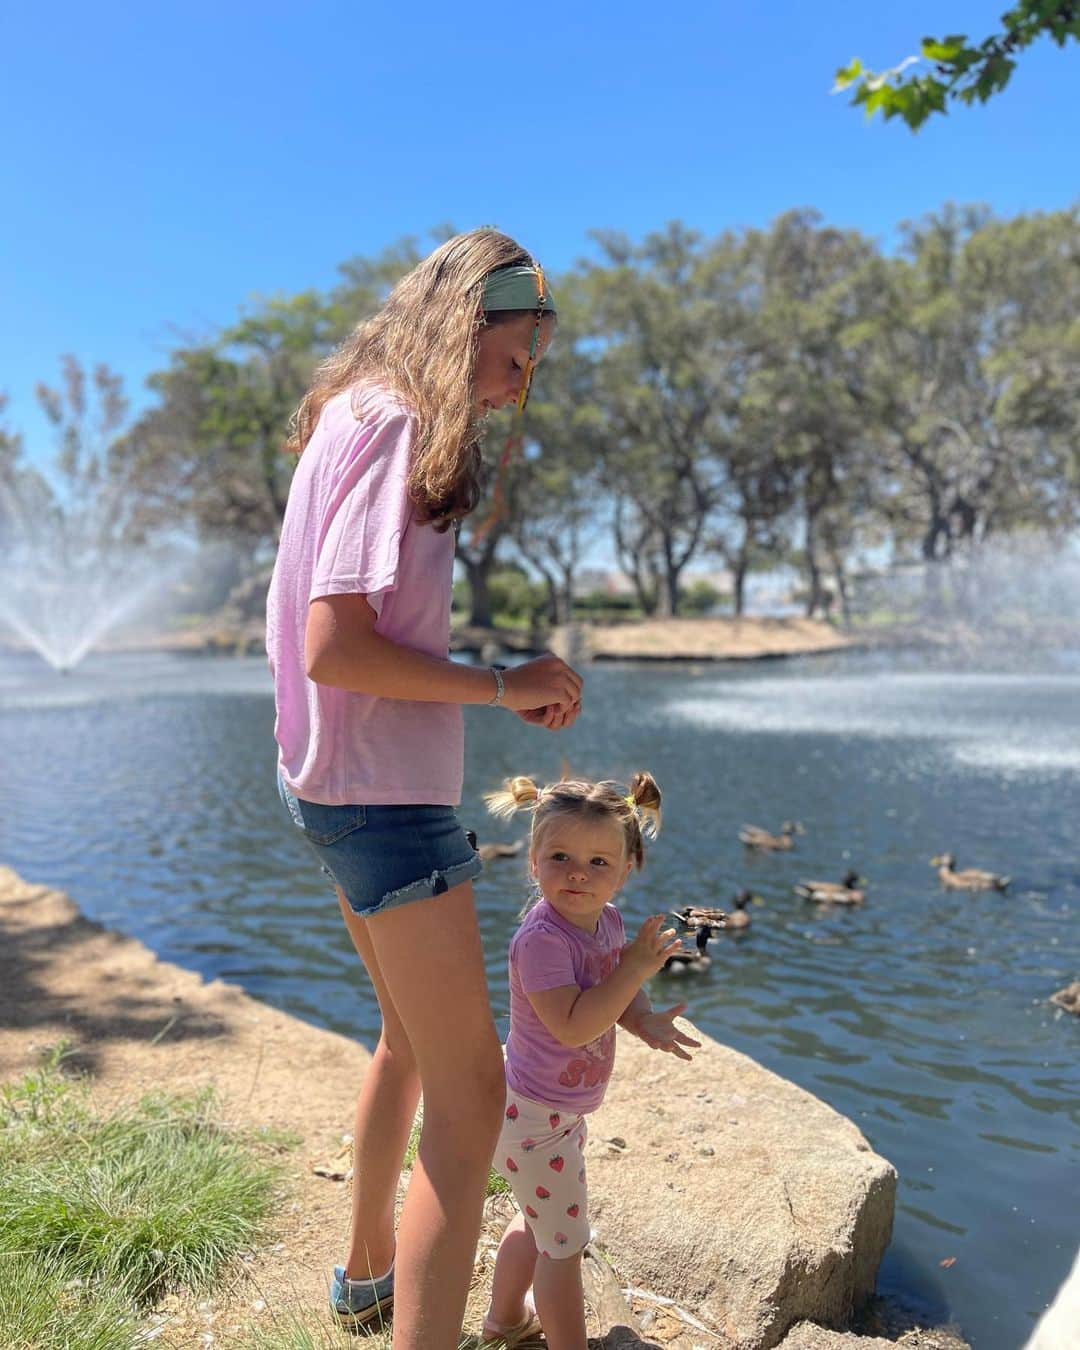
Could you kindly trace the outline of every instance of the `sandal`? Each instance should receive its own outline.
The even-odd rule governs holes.
[[[485,1316],[482,1326],[481,1346],[496,1343],[508,1350],[541,1334],[542,1326],[531,1300],[526,1298],[526,1315],[520,1323],[510,1328],[503,1327],[491,1320],[489,1315]]]
[[[378,1279],[359,1278],[355,1279],[346,1277],[344,1267],[334,1267],[334,1276],[330,1293],[331,1307],[338,1319],[347,1327],[362,1325],[377,1318],[381,1320],[387,1318],[392,1308],[394,1293],[394,1276],[393,1265],[387,1274]]]

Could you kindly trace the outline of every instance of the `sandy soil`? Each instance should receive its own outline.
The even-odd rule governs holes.
[[[248,1329],[292,1313],[315,1333],[333,1327],[325,1305],[328,1274],[343,1252],[348,1218],[348,1138],[356,1090],[370,1057],[362,1047],[336,1034],[319,1029],[250,998],[239,989],[161,961],[143,945],[84,918],[68,897],[0,868],[0,1081],[15,1080],[40,1063],[43,1051],[66,1039],[76,1052],[69,1063],[86,1073],[94,1103],[103,1109],[159,1089],[183,1094],[211,1085],[219,1095],[221,1119],[240,1130],[267,1127],[301,1136],[300,1146],[282,1151],[285,1177],[268,1245],[239,1262],[230,1280],[209,1300],[169,1294],[155,1311],[156,1345],[174,1350],[236,1347],[247,1342]],[[590,1325],[592,1350],[637,1347],[641,1350],[690,1350],[723,1342],[687,1313],[644,1291],[630,1299],[643,1339],[622,1324],[626,1306],[610,1268],[593,1263]],[[505,1196],[489,1201],[466,1319],[466,1331],[477,1332],[485,1308],[496,1241],[511,1210]],[[964,1343],[944,1335],[908,1332],[899,1342],[927,1350],[953,1350]],[[853,1350],[867,1342],[845,1335]]]
[[[819,653],[838,650],[854,645],[852,641],[825,622],[799,618],[696,618],[686,619],[652,620],[609,626],[588,628],[586,639],[592,657],[602,659],[638,659],[747,660]]]

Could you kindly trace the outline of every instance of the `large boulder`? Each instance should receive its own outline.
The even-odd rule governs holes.
[[[691,1065],[648,1049],[640,1041],[620,1033],[619,1061],[602,1108],[591,1122],[587,1148],[592,1216],[599,1244],[614,1258],[623,1282],[653,1290],[688,1308],[740,1350],[769,1350],[800,1320],[840,1328],[873,1290],[876,1272],[891,1235],[896,1185],[895,1168],[874,1152],[856,1126],[809,1093],[697,1032],[704,1043]]]

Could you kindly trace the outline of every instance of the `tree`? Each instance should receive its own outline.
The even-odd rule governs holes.
[[[740,401],[741,424],[747,428],[750,464],[771,477],[762,506],[773,505],[777,522],[786,503],[798,503],[802,565],[807,575],[807,615],[828,609],[829,594],[823,576],[831,567],[842,597],[845,589],[842,564],[867,504],[872,467],[858,394],[864,361],[850,339],[877,303],[871,269],[877,253],[870,241],[856,232],[824,226],[814,211],[791,211],[780,217],[767,232],[750,231],[745,242],[754,278],[752,289],[756,311],[755,362]],[[770,527],[769,514],[763,513],[761,524]]]
[[[521,466],[522,480],[515,495],[515,513],[510,532],[517,551],[543,579],[547,588],[549,621],[555,625],[569,622],[572,616],[574,582],[586,545],[599,526],[604,419],[595,402],[593,358],[580,338],[585,322],[585,312],[576,277],[560,277],[555,287],[559,308],[557,336],[539,371],[526,414],[528,433]]]
[[[720,499],[727,439],[726,417],[731,401],[727,366],[741,356],[730,329],[739,283],[737,249],[729,236],[708,245],[700,235],[675,222],[634,246],[624,236],[609,233],[596,236],[606,261],[586,267],[582,281],[590,315],[589,337],[595,349],[595,400],[600,412],[604,483],[614,499],[615,542],[621,565],[633,580],[644,610],[666,616],[678,614],[682,573],[704,544],[708,518]]]
[[[947,101],[984,102],[1005,88],[1017,63],[1015,55],[1045,33],[1061,48],[1070,39],[1080,39],[1080,0],[1019,0],[1001,16],[1003,30],[974,45],[966,35],[950,35],[941,39],[929,37],[922,39],[921,56],[909,56],[894,68],[881,72],[868,71],[858,58],[836,72],[834,93],[854,87],[851,104],[864,106],[868,117],[880,110],[886,120],[899,114],[914,132],[934,113],[945,113]],[[923,59],[933,63],[933,73],[904,75],[908,68]]]
[[[1047,532],[1068,529],[1077,519],[1075,447],[1080,420],[1079,326],[1080,280],[1076,269],[1078,216],[1076,210],[999,222],[985,211],[950,207],[906,228],[902,256],[879,268],[880,312],[860,333],[870,371],[861,391],[863,409],[882,464],[878,508],[891,527],[898,551],[913,547],[925,567],[927,613],[937,616],[943,604],[941,563],[969,555],[989,537],[1032,528]]]

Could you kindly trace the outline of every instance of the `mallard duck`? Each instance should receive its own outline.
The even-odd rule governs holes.
[[[850,905],[862,903],[865,898],[865,889],[859,889],[860,878],[856,872],[849,870],[840,883],[811,880],[803,880],[794,887],[795,893],[803,899],[817,903]]]
[[[490,843],[478,844],[476,832],[470,829],[465,832],[470,846],[477,852],[483,861],[491,861],[497,859],[514,857],[520,854],[524,845],[524,840],[520,839],[509,844],[499,843]]]
[[[711,959],[706,950],[708,942],[713,935],[713,928],[707,922],[697,929],[695,938],[696,952],[678,953],[668,957],[662,970],[670,975],[679,975],[703,972],[711,963]]]
[[[744,930],[751,925],[751,917],[747,910],[748,905],[753,901],[754,895],[748,890],[744,889],[733,897],[733,912],[728,915],[724,928],[728,931],[735,931]]]
[[[804,833],[803,827],[799,822],[784,821],[778,834],[773,834],[763,828],[745,823],[739,831],[739,840],[747,847],[760,850],[772,851],[793,849],[794,835]]]
[[[710,925],[714,928],[721,928],[725,926],[731,916],[725,911],[718,908],[687,906],[680,911],[670,911],[688,928],[695,931],[706,925]]]
[[[994,890],[1004,891],[1011,881],[1011,877],[998,875],[988,871],[972,868],[956,871],[955,856],[947,852],[930,860],[930,865],[937,867],[940,881],[948,889],[973,891]]]

